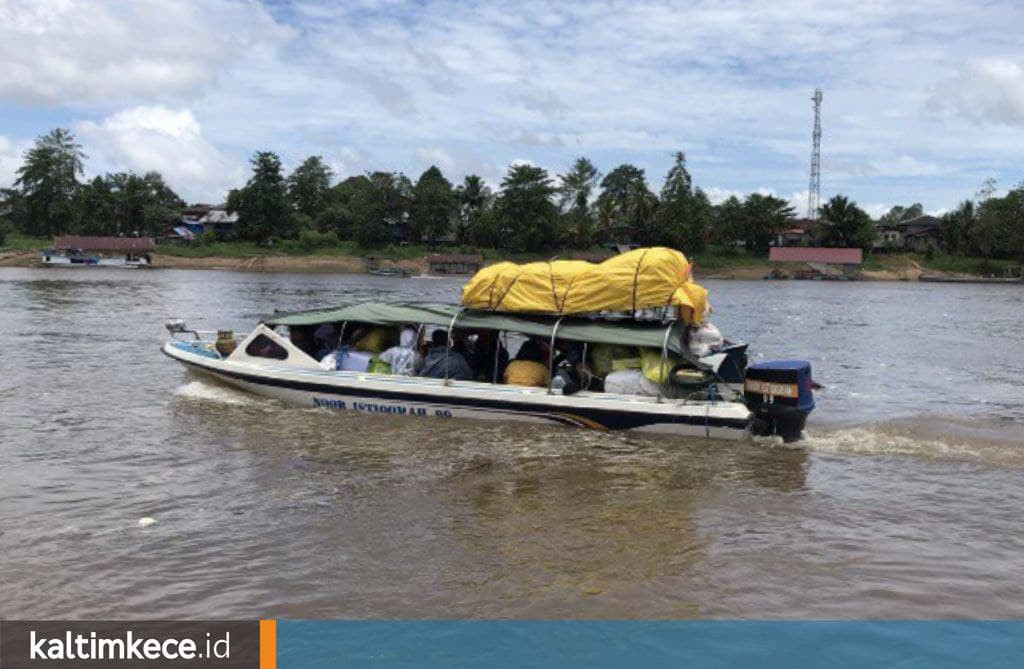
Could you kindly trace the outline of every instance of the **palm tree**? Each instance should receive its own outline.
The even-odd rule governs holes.
[[[825,246],[870,248],[876,233],[875,228],[868,214],[846,197],[842,195],[836,195],[820,208],[820,212],[821,240]]]
[[[486,206],[490,197],[490,190],[479,175],[471,174],[466,176],[463,183],[456,187],[455,192],[459,207],[456,235],[458,243],[462,244],[467,242],[470,224],[473,218],[481,212]]]
[[[648,235],[654,216],[654,212],[658,202],[656,197],[647,187],[643,181],[633,181],[627,188],[625,207],[625,219],[628,223],[630,241],[644,243],[649,242]]]

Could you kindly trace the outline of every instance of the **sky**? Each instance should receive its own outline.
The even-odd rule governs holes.
[[[827,2],[693,2],[349,0],[345,2],[180,0],[0,0],[0,185],[9,185],[32,139],[58,126],[72,129],[87,153],[86,173],[158,170],[187,201],[220,202],[228,189],[244,184],[253,152],[273,149],[290,171],[310,154],[321,154],[339,178],[374,170],[399,170],[414,179],[433,163],[455,182],[474,172],[496,187],[511,162],[526,161],[563,174],[577,156],[587,156],[605,173],[625,161],[644,168],[653,189],[659,189],[676,150],[685,151],[694,181],[717,202],[732,194],[773,193],[792,201],[801,215],[806,211],[815,87],[822,88],[822,198],[845,193],[876,217],[895,204],[918,202],[935,214],[973,196],[985,179],[993,176],[1004,191],[1024,178],[1024,3],[959,0]]]

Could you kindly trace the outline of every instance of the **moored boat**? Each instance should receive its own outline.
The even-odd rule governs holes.
[[[124,237],[98,237],[62,236],[55,239],[53,247],[41,251],[41,260],[43,265],[57,267],[102,267],[133,268],[148,267],[151,261],[150,254],[154,248],[154,241],[150,238]]]

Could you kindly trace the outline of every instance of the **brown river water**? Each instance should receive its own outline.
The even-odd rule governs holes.
[[[230,327],[242,332],[270,311],[375,299],[457,301],[457,280],[190,271],[60,270],[0,269],[0,618],[280,617],[381,618],[989,618],[1024,617],[1024,287],[898,283],[708,282],[718,327],[765,358],[807,357],[823,385],[806,441],[792,448],[772,441],[728,443],[541,427],[355,415],[289,408],[198,379],[159,353],[165,317],[178,316],[203,329]]]

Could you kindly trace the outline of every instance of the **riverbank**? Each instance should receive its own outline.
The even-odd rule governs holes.
[[[328,248],[303,249],[292,246],[272,249],[251,244],[226,242],[207,246],[161,246],[158,253],[151,254],[153,268],[312,273],[364,273],[367,268],[366,257],[373,256],[392,259],[394,266],[413,276],[427,274],[426,256],[433,252],[464,252],[479,253],[487,263],[508,260],[527,262],[547,258],[536,254],[507,255],[496,249],[432,249],[416,246],[388,247],[382,250],[364,250],[350,243]],[[868,256],[858,274],[858,279],[873,281],[923,281],[997,282],[987,277],[1003,275],[1013,262],[972,258],[932,257],[909,254],[876,254]],[[777,268],[765,259],[735,252],[709,251],[692,257],[695,276],[699,279],[761,280]],[[48,244],[47,240],[14,236],[5,247],[0,247],[0,267],[42,267],[39,251]],[[559,257],[574,257],[572,251]]]

